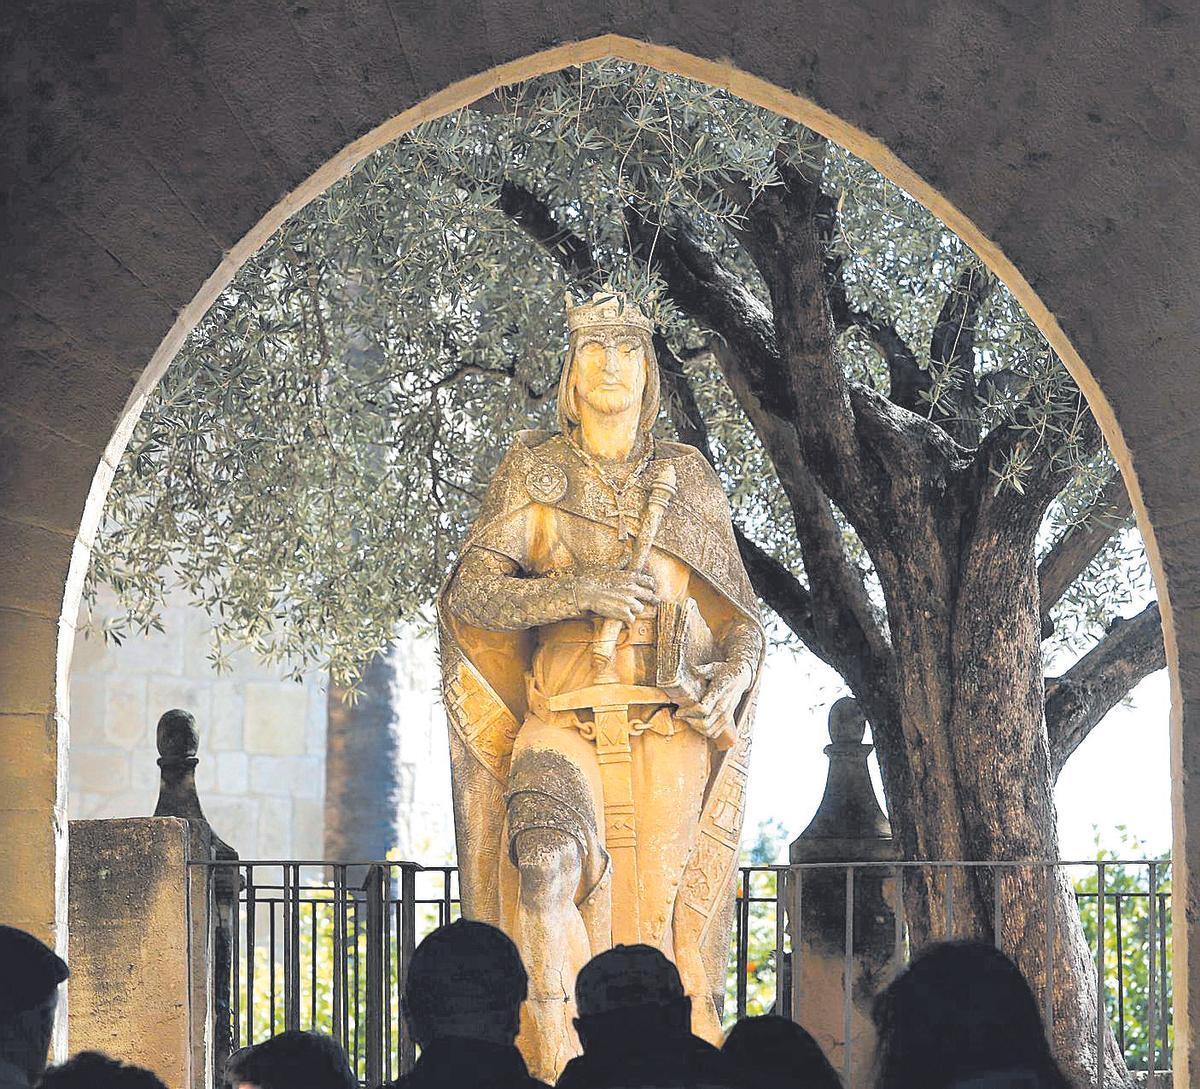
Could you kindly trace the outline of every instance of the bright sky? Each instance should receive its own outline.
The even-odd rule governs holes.
[[[1170,779],[1168,761],[1169,688],[1166,671],[1149,677],[1135,689],[1126,705],[1116,706],[1072,756],[1059,779],[1056,792],[1062,858],[1083,859],[1095,857],[1093,825],[1099,829],[1102,844],[1118,849],[1117,825],[1147,842],[1138,856],[1170,849]],[[775,647],[768,658],[757,714],[746,817],[747,842],[761,821],[775,819],[786,827],[789,841],[802,831],[817,808],[825,785],[827,760],[821,749],[828,743],[827,712],[834,700],[847,692],[839,677],[817,660]],[[873,755],[871,759],[879,798],[883,798]]]

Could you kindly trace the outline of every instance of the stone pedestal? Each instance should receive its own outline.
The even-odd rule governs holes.
[[[875,1042],[870,1013],[873,997],[891,978],[898,966],[895,945],[895,868],[877,865],[855,867],[851,892],[845,866],[805,867],[791,872],[788,919],[792,948],[793,1016],[814,1036],[849,1087],[868,1083]],[[898,858],[888,821],[878,804],[866,763],[873,746],[863,743],[866,722],[855,700],[846,697],[834,704],[830,714],[829,774],[824,795],[812,822],[790,846],[791,863],[882,863]],[[851,934],[849,963],[847,967],[847,929]],[[801,889],[797,919],[795,884]],[[846,1047],[847,1011],[849,1015],[849,1056]],[[854,905],[848,929],[847,901]],[[849,1012],[846,1003],[847,976],[850,984]]]
[[[71,967],[69,1029],[71,1052],[94,1049],[153,1070],[169,1087],[205,1089],[213,1034],[209,1006],[210,923],[205,869],[187,866],[190,860],[211,858],[211,835],[205,826],[172,816],[72,822],[70,826],[69,963]]]

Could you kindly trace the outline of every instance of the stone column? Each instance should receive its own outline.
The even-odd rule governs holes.
[[[790,880],[789,928],[792,946],[792,985],[800,988],[792,1001],[795,1017],[815,1037],[839,1072],[846,1071],[845,1018],[847,867],[794,868]],[[824,796],[810,824],[790,846],[790,863],[860,863],[890,861],[898,857],[888,821],[877,800],[866,762],[873,746],[863,743],[866,721],[855,699],[846,697],[833,704],[829,720],[830,744],[823,749],[830,763]],[[850,967],[850,1085],[866,1084],[875,1046],[869,1011],[875,994],[889,981],[895,969],[895,869],[873,866],[854,869],[852,935]],[[799,920],[795,908],[797,884],[801,890]]]

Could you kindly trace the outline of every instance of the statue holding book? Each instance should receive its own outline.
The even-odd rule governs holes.
[[[711,466],[694,447],[654,439],[660,383],[648,318],[624,297],[607,291],[567,310],[570,349],[559,386],[557,433],[521,431],[497,471],[439,600],[444,699],[449,719],[455,813],[464,915],[501,926],[518,944],[531,978],[520,1041],[534,1075],[550,1082],[579,1049],[572,1026],[574,976],[591,956],[620,942],[654,944],[676,963],[692,1003],[694,1029],[718,1042],[754,699],[765,647],[756,602],[737,549],[725,495]]]

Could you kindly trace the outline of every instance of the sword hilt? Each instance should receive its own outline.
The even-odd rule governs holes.
[[[646,514],[639,532],[636,545],[627,569],[635,574],[644,570],[666,510],[678,490],[676,467],[669,461],[658,468],[650,484]],[[615,673],[615,654],[623,623],[620,619],[606,618],[598,624],[596,636],[592,646],[592,657],[598,683],[615,683],[618,679]]]

